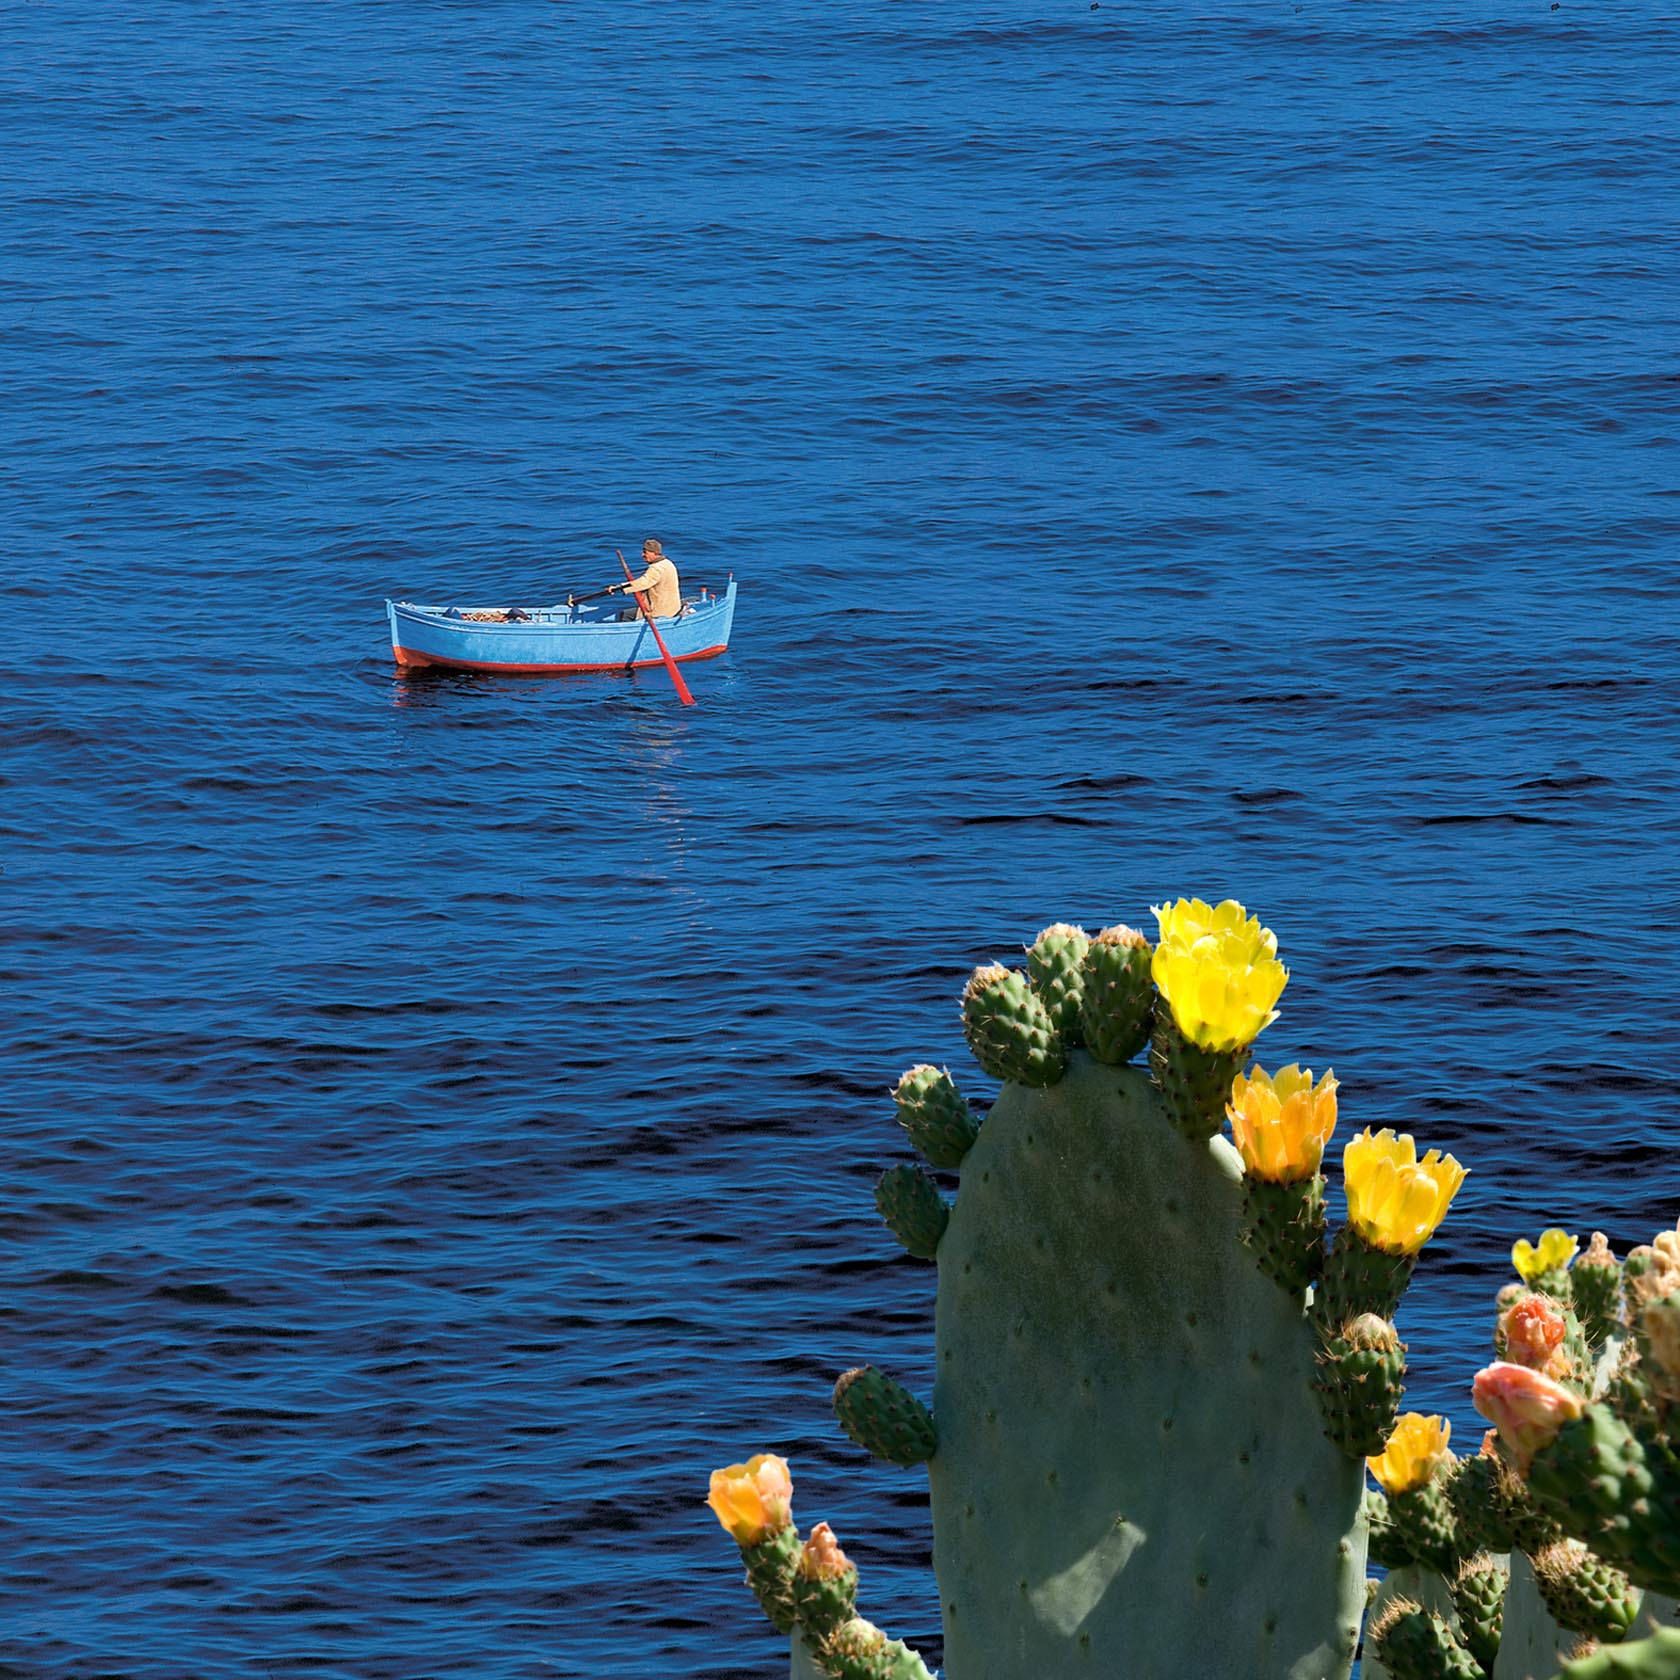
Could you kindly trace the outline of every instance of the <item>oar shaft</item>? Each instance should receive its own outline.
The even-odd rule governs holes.
[[[651,632],[682,704],[686,706],[696,705],[696,701],[682,676],[659,631],[643,594],[633,589],[632,593]],[[614,550],[625,572],[626,582],[633,581],[633,574],[621,551]]]

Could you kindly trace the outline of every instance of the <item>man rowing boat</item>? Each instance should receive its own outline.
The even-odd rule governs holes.
[[[681,611],[680,581],[674,562],[664,556],[661,542],[648,538],[642,545],[642,560],[645,569],[641,576],[611,587],[610,593],[637,593],[643,595],[650,615],[657,617],[676,617]]]

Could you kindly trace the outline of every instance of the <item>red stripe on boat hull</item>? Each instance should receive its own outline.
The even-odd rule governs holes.
[[[393,652],[397,665],[404,669],[440,668],[507,674],[556,674],[602,672],[662,667],[663,661],[658,657],[627,662],[553,664],[549,663],[516,663],[477,661],[423,654],[393,643]],[[714,657],[725,652],[728,644],[719,644],[696,652],[672,655],[677,663],[686,663]]]

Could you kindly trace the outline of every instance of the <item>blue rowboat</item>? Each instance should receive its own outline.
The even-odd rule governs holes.
[[[513,674],[617,671],[663,664],[654,636],[629,597],[615,596],[600,601],[527,608],[455,608],[386,601],[396,663],[407,670],[431,667]],[[684,594],[682,614],[655,621],[674,660],[688,662],[713,657],[727,650],[736,598],[736,585],[732,576],[723,595],[707,589]]]

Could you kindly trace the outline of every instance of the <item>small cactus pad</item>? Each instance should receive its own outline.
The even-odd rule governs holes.
[[[1358,1461],[1381,1454],[1395,1421],[1403,1388],[1406,1349],[1392,1323],[1373,1314],[1364,1314],[1346,1324],[1338,1335],[1326,1339],[1317,1356],[1318,1368],[1313,1387],[1320,1403],[1327,1437],[1347,1456]]]
[[[1150,972],[1152,949],[1144,935],[1129,927],[1119,926],[1101,930],[1091,942],[1085,957],[1081,1020],[1083,1040],[1093,1057],[1108,1065],[1124,1065],[1137,1056],[1149,1041],[1153,1026],[1156,995]]]
[[[1316,1280],[1323,1267],[1326,1218],[1323,1177],[1319,1176],[1289,1184],[1274,1183],[1248,1175],[1244,1184],[1244,1240],[1249,1244],[1263,1273],[1291,1295],[1300,1295]]]
[[[1620,1570],[1600,1559],[1578,1542],[1564,1539],[1544,1549],[1532,1559],[1535,1577],[1547,1609],[1561,1627],[1607,1641],[1618,1641],[1633,1625],[1643,1596]]]
[[[1060,922],[1044,929],[1026,952],[1030,986],[1045,1007],[1064,1043],[1071,1047],[1082,1041],[1083,962],[1092,942],[1083,929]]]
[[[977,1062],[988,1075],[1002,1082],[1037,1088],[1051,1087],[1065,1075],[1068,1056],[1051,1016],[1022,975],[996,964],[976,968],[965,990],[962,1005],[965,1038]]]
[[[1366,1641],[1396,1680],[1485,1680],[1481,1667],[1444,1618],[1405,1598],[1396,1598],[1386,1604],[1367,1629]]]
[[[816,1649],[835,1629],[855,1616],[857,1573],[854,1565],[840,1575],[832,1577],[812,1577],[796,1569],[791,1582],[791,1594],[800,1625],[805,1630],[808,1642]]]
[[[886,1170],[876,1186],[876,1205],[884,1221],[905,1249],[916,1258],[933,1261],[949,1216],[949,1209],[936,1184],[929,1174],[914,1165],[899,1165]]]
[[[1368,1244],[1351,1228],[1343,1227],[1327,1257],[1321,1283],[1315,1294],[1314,1310],[1324,1324],[1335,1327],[1365,1312],[1392,1319],[1416,1266],[1416,1255],[1395,1255]]]
[[[934,1680],[919,1655],[901,1641],[890,1640],[876,1627],[859,1617],[840,1626],[816,1651],[816,1661],[821,1672],[835,1680]]]
[[[1595,1232],[1587,1249],[1576,1261],[1571,1274],[1573,1303],[1589,1342],[1595,1349],[1619,1331],[1621,1320],[1621,1269],[1610,1248],[1604,1233]]]
[[[756,1545],[742,1548],[741,1555],[746,1568],[746,1579],[761,1607],[777,1631],[786,1634],[792,1632],[797,1620],[792,1595],[792,1581],[801,1555],[801,1543],[796,1529],[790,1524]]]
[[[1233,1081],[1248,1063],[1249,1046],[1228,1050],[1207,1049],[1186,1038],[1177,1025],[1169,1008],[1156,1009],[1150,1049],[1150,1071],[1171,1121],[1185,1138],[1201,1142],[1218,1134],[1224,1125]]]
[[[1450,1471],[1443,1469],[1421,1486],[1390,1494],[1388,1511],[1400,1537],[1413,1558],[1450,1580],[1457,1570],[1462,1558],[1474,1549],[1465,1543],[1445,1487]]]
[[[1659,1629],[1649,1637],[1624,1645],[1606,1647],[1582,1659],[1567,1663],[1563,1670],[1563,1680],[1680,1680],[1680,1630]]]
[[[944,1616],[946,1663],[953,1680],[1044,1680],[1242,1675],[1245,1680],[1346,1680],[1365,1594],[1360,1469],[1326,1442],[1310,1387],[1315,1339],[1301,1308],[1262,1276],[1241,1241],[1241,1160],[1223,1138],[1190,1143],[1175,1131],[1141,1070],[1105,1066],[1079,1051],[1062,1083],[1045,1092],[1006,1087],[965,1164],[962,1188],[941,1244],[933,1392],[940,1448],[929,1464],[935,1559]],[[1162,1606],[1207,1605],[1190,1629]]]
[[[959,1167],[978,1132],[978,1122],[970,1105],[964,1100],[948,1072],[921,1063],[904,1073],[893,1093],[898,1116],[911,1141],[933,1168],[952,1169]]]
[[[1462,1639],[1485,1673],[1492,1674],[1500,1645],[1504,1602],[1509,1576],[1509,1568],[1506,1562],[1486,1552],[1480,1552],[1465,1560],[1452,1580],[1451,1590]]]
[[[1391,1572],[1414,1562],[1409,1551],[1400,1537],[1389,1514],[1387,1497],[1379,1488],[1367,1488],[1364,1493],[1364,1508],[1368,1539],[1368,1562]]]
[[[1525,1488],[1495,1454],[1486,1450],[1455,1465],[1445,1483],[1465,1545],[1496,1554],[1508,1553],[1517,1545],[1515,1533],[1520,1513],[1512,1509],[1512,1496],[1517,1496],[1525,1506],[1530,1504]],[[1549,1523],[1538,1530],[1528,1527],[1528,1538],[1542,1543],[1551,1536]]]
[[[910,1391],[873,1366],[861,1366],[845,1372],[836,1382],[833,1398],[834,1411],[849,1437],[873,1456],[894,1464],[907,1467],[927,1461],[937,1448],[937,1436],[930,1412]]]

